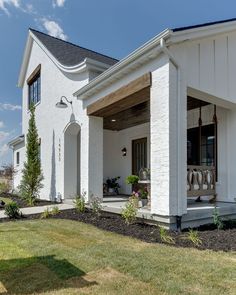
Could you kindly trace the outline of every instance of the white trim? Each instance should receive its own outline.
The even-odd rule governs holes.
[[[183,42],[185,41],[197,39],[201,39],[207,37],[225,33],[236,30],[236,20],[234,20],[234,21],[222,23],[205,25],[201,27],[191,28],[193,29],[188,29],[180,31],[173,32],[173,35],[172,35],[170,44],[175,43]]]
[[[25,141],[25,137],[26,136],[23,135],[19,136],[11,140],[8,144],[8,145],[10,148],[14,148],[14,146],[20,143]]]
[[[83,87],[74,93],[73,95],[79,97],[83,99],[87,98],[90,94],[92,89],[95,94],[98,87],[100,90],[106,84],[110,83],[117,78],[116,76],[120,75],[126,71],[127,71],[129,66],[131,67],[133,62],[141,62],[140,59],[145,58],[146,55],[152,53],[152,57],[155,57],[159,52],[158,47],[162,38],[166,38],[170,36],[171,30],[167,29],[162,32],[151,40],[140,47],[123,59],[111,67],[100,75],[94,79],[88,84]]]
[[[86,85],[74,93],[73,95],[81,99],[86,99],[91,95],[96,93],[110,83],[118,78],[126,72],[127,73],[131,64],[135,62],[138,63],[140,62],[140,58],[143,57],[149,53],[151,49],[155,48],[157,49],[160,44],[160,40],[163,39],[168,47],[169,46],[178,43],[185,42],[191,40],[203,38],[236,30],[236,21],[231,22],[223,23],[211,25],[211,24],[200,27],[190,29],[186,28],[186,30],[174,32],[170,29],[165,30],[155,37],[140,47],[116,64],[103,73]]]
[[[76,65],[72,66],[67,66],[60,63],[50,52],[43,44],[33,33],[33,32],[29,30],[29,33],[24,53],[23,60],[20,71],[18,82],[18,87],[23,87],[24,82],[28,64],[30,53],[32,47],[33,41],[34,40],[38,45],[53,62],[58,68],[64,72],[71,73],[77,73],[82,72],[86,70],[90,70],[103,71],[108,69],[111,65],[89,58],[85,58],[82,62]]]

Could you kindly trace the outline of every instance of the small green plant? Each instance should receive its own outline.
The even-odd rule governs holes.
[[[5,214],[11,219],[15,219],[20,217],[20,212],[18,204],[15,202],[11,202],[5,205]]]
[[[121,215],[124,220],[125,220],[126,224],[130,225],[131,224],[136,220],[137,210],[137,208],[135,204],[131,199],[130,201],[126,203],[125,208],[122,210]]]
[[[173,238],[169,235],[167,230],[164,228],[160,226],[159,228],[159,232],[160,236],[162,242],[170,244],[175,244],[175,242]]]
[[[58,206],[54,206],[54,208],[53,206],[50,213],[53,217],[54,216],[60,213],[60,210]]]
[[[126,178],[126,183],[129,184],[133,185],[138,183],[139,179],[140,178],[136,175],[131,175]]]
[[[90,208],[92,209],[93,214],[99,217],[101,214],[102,207],[102,203],[100,198],[96,196],[91,196],[90,204]]]
[[[187,239],[191,241],[195,246],[200,246],[202,244],[202,240],[200,238],[197,230],[190,229],[188,233],[188,235]]]
[[[49,218],[51,214],[51,213],[48,207],[47,207],[41,215],[41,218],[44,219]]]
[[[74,202],[73,202],[75,207],[78,212],[84,212],[85,210],[85,199],[86,193],[84,192],[83,191],[82,195],[80,195],[76,196]]]
[[[223,229],[224,225],[222,220],[219,214],[219,212],[217,208],[215,207],[213,211],[213,216],[212,214],[213,218],[213,222],[215,226],[216,224],[217,229]]]

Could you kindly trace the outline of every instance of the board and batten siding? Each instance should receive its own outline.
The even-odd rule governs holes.
[[[231,101],[236,103],[236,85],[235,81],[236,73],[236,32],[232,32],[227,34],[218,35],[214,37],[201,39],[193,41],[188,41],[171,46],[170,49],[181,66],[184,72],[186,78],[187,86],[206,92],[223,99]]]

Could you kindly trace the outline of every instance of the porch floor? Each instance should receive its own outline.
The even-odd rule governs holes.
[[[212,219],[213,211],[215,207],[217,208],[220,216],[225,219],[236,219],[236,203],[224,202],[209,203],[208,201],[196,202],[192,199],[188,199],[187,208],[187,214],[182,216],[182,228],[195,227],[203,224],[212,223]],[[138,210],[138,217],[142,218],[147,219],[148,222],[152,222],[163,225],[168,228],[175,228],[176,224],[176,218],[167,216],[159,216],[151,213],[150,209],[143,207]],[[129,196],[123,195],[117,196],[108,196],[104,197],[102,205],[104,211],[109,212],[120,214],[125,205],[128,200]]]

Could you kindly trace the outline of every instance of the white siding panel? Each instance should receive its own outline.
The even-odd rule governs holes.
[[[232,101],[236,102],[236,33],[233,33],[229,35],[228,40],[228,82],[229,84],[228,89],[229,97]]]
[[[217,38],[216,37],[215,44],[215,91],[220,97],[224,97],[227,92],[227,75],[228,77],[227,64],[227,38],[228,37],[225,36]]]
[[[197,43],[190,43],[188,46],[187,57],[187,61],[186,68],[188,71],[188,75],[186,75],[188,85],[194,88],[199,88],[199,48],[199,44]]]
[[[201,89],[207,92],[212,92],[214,89],[214,56],[213,54],[214,50],[213,43],[214,45],[213,40],[205,40],[200,43],[200,85]]]

